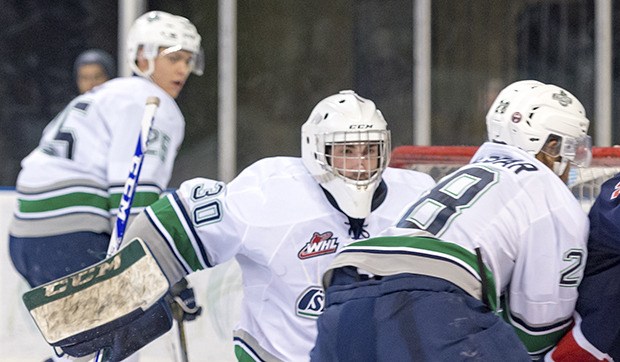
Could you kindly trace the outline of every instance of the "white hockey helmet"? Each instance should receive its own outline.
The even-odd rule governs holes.
[[[486,120],[489,140],[515,146],[533,155],[537,154],[542,151],[554,157],[561,156],[560,160],[555,163],[553,171],[558,175],[562,175],[569,161],[579,167],[587,167],[591,160],[591,138],[587,134],[590,121],[586,117],[584,107],[577,98],[567,91],[559,86],[528,80],[513,83],[500,92],[487,113]],[[556,149],[543,151],[543,146],[551,139],[558,140]]]
[[[390,134],[383,116],[372,101],[361,97],[351,90],[346,90],[326,98],[319,102],[314,108],[301,130],[302,140],[302,159],[305,166],[321,186],[331,194],[341,210],[351,218],[365,218],[370,214],[373,196],[376,189],[381,181],[381,176],[388,164],[391,150]],[[377,165],[370,170],[363,170],[341,169],[334,167],[332,161],[332,151],[336,145],[350,146],[361,145],[366,147],[377,146],[378,151],[376,157]],[[356,156],[357,162],[350,163],[360,165],[359,160],[365,160],[367,156]],[[351,178],[351,173],[366,176]]]
[[[154,60],[159,54],[161,47],[166,48],[165,52],[171,53],[175,51],[184,50],[192,53],[193,57],[191,67],[193,73],[199,76],[203,74],[204,66],[204,54],[200,44],[201,42],[201,37],[198,33],[196,27],[186,18],[159,11],[151,11],[142,15],[135,20],[127,36],[127,49],[128,59],[132,71],[141,76],[148,78],[154,72]],[[136,63],[138,54],[140,47],[143,51],[143,56],[148,62],[148,69],[144,72],[139,69]]]
[[[488,111],[486,119],[487,131],[489,141],[493,141],[501,143],[506,143],[505,140],[511,138],[507,132],[509,131],[505,124],[506,119],[505,116],[509,100],[520,96],[524,92],[533,88],[545,84],[535,80],[520,80],[512,83],[500,91]],[[489,115],[495,115],[492,117]]]

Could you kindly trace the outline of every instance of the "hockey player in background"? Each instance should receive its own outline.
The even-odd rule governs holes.
[[[118,255],[132,249],[140,239],[157,262],[169,283],[173,284],[191,272],[212,267],[236,257],[242,271],[243,291],[241,318],[234,332],[235,354],[240,361],[307,361],[316,336],[316,319],[323,311],[324,293],[319,280],[336,252],[349,243],[376,235],[397,219],[407,201],[418,197],[435,183],[430,176],[416,171],[389,168],[390,134],[383,116],[372,101],[361,97],[352,91],[344,91],[321,100],[315,107],[301,131],[302,157],[273,157],[258,161],[244,170],[228,184],[201,177],[184,182],[178,190],[151,205],[135,219],[126,232],[123,247]],[[134,277],[128,279],[127,291],[156,289],[156,282],[150,277],[143,282]],[[122,356],[133,352],[130,346],[118,346],[115,353]],[[156,328],[152,320],[139,329]],[[133,266],[120,266],[118,270],[132,271]],[[88,299],[89,303],[104,305],[103,301]],[[116,334],[104,327],[102,333]],[[143,273],[148,268],[140,267],[136,272]],[[132,299],[127,294],[120,301]]]
[[[620,173],[602,184],[601,190],[589,213],[590,225],[590,230],[588,242],[588,259],[585,267],[584,278],[578,289],[579,293],[576,308],[575,325],[570,332],[565,335],[554,350],[546,357],[546,361],[565,362],[587,362],[620,360],[620,228]]]
[[[112,56],[106,52],[100,49],[90,49],[81,53],[74,62],[73,73],[75,82],[80,95],[90,90],[96,86],[100,85],[111,79],[116,77],[116,69]]]
[[[563,88],[534,81],[521,81],[508,86],[497,96],[486,117],[489,140],[481,146],[469,164],[440,180],[436,186],[405,210],[401,219],[379,237],[350,244],[339,253],[323,277],[327,303],[324,313],[318,318],[318,337],[311,355],[315,361],[526,361],[539,357],[551,348],[570,327],[585,262],[588,219],[566,184],[571,165],[586,166],[591,158],[588,130],[589,121],[580,102]]]
[[[169,182],[176,154],[184,137],[185,120],[175,100],[183,88],[190,73],[202,74],[201,38],[193,24],[185,18],[162,12],[149,12],[136,19],[129,32],[127,40],[127,53],[134,76],[110,80],[92,91],[77,97],[45,127],[39,146],[22,161],[22,168],[17,180],[18,205],[9,228],[10,256],[17,271],[34,287],[79,270],[105,258],[115,216],[132,161],[147,97],[158,96],[160,104],[150,137],[139,183],[136,187],[133,211],[138,212],[158,198]]]

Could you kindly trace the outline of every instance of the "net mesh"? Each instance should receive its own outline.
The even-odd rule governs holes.
[[[399,146],[393,150],[390,163],[391,167],[412,169],[427,173],[437,180],[462,166],[467,164],[478,148],[477,146]],[[591,165],[586,168],[574,168],[569,179],[569,187],[582,206],[585,211],[589,210],[599,192],[602,183],[620,171],[620,147],[593,147],[593,159]]]

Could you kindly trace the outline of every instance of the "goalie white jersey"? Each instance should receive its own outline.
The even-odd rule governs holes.
[[[39,146],[22,161],[22,169],[17,180],[19,206],[10,229],[11,235],[19,237],[33,237],[63,234],[79,231],[111,232],[111,220],[119,203],[129,171],[136,146],[146,99],[150,96],[160,97],[160,104],[149,138],[149,142],[134,200],[133,214],[137,213],[152,202],[156,201],[169,182],[175,157],[184,137],[185,120],[174,99],[155,84],[141,77],[116,78],[74,99],[45,129]]]
[[[502,304],[504,316],[514,327],[531,354],[539,354],[557,342],[571,324],[577,296],[577,288],[582,278],[586,259],[586,248],[589,222],[579,203],[566,186],[550,169],[522,150],[509,146],[486,142],[474,156],[471,163],[439,181],[436,187],[409,208],[397,226],[389,228],[383,235],[429,235],[449,243],[435,243],[438,250],[416,250],[417,254],[436,260],[439,254],[465,266],[464,259],[449,251],[452,243],[470,251],[475,264],[475,249],[480,248],[484,263],[490,270],[495,287],[487,292],[492,307]],[[357,267],[367,270],[372,270],[362,262]],[[500,295],[504,297],[503,304],[499,300]]]
[[[258,360],[308,361],[316,336],[316,319],[323,309],[324,293],[321,287],[321,277],[337,251],[353,241],[349,236],[350,228],[362,227],[362,238],[374,236],[397,220],[406,205],[435,184],[430,176],[414,171],[388,168],[383,174],[383,184],[375,194],[374,211],[358,225],[331,204],[323,191],[298,158],[278,157],[260,160],[246,169],[228,185],[211,180],[199,178],[187,181],[174,193],[160,200],[146,209],[128,230],[125,241],[139,235],[146,242],[170,278],[178,280],[183,274],[217,265],[235,257],[241,267],[244,297],[242,304],[241,319],[234,333],[236,351]]]

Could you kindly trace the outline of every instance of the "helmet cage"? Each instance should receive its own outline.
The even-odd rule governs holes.
[[[361,188],[367,187],[378,180],[389,163],[391,146],[391,135],[389,130],[370,130],[366,131],[342,131],[319,134],[315,135],[316,150],[314,154],[315,160],[324,170],[348,184]]]

